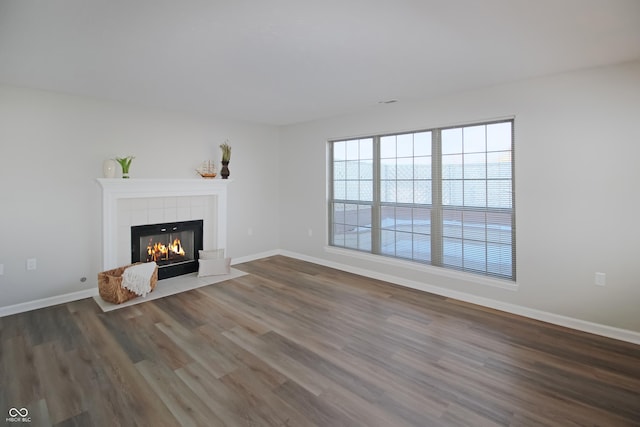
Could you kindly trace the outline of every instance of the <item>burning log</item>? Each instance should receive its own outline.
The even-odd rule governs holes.
[[[149,241],[147,248],[147,262],[153,261],[157,262],[164,261],[170,261],[174,259],[183,260],[185,255],[185,252],[179,239],[175,238],[172,243],[164,244],[166,243],[155,242]]]

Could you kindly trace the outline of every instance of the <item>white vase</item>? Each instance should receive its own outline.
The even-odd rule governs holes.
[[[106,159],[103,163],[103,174],[104,178],[115,178],[117,165],[116,161],[112,159]]]

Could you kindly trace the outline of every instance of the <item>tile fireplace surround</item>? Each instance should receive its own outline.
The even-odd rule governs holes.
[[[109,270],[131,262],[130,247],[130,226],[174,221],[183,221],[197,219],[204,219],[204,249],[227,248],[227,186],[232,180],[210,179],[108,179],[97,179],[102,189],[102,242],[103,270]]]

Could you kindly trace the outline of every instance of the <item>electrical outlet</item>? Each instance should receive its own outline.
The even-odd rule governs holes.
[[[26,269],[29,271],[38,269],[37,268],[37,263],[36,258],[28,258],[26,262]]]
[[[601,272],[596,272],[595,275],[594,282],[595,280],[595,285],[600,286],[605,286],[606,284],[606,274]]]
[[[252,236],[253,234],[253,230],[251,227],[247,229],[247,232],[248,236]]]
[[[311,237],[313,236],[313,231],[310,227],[308,230],[308,236]]]

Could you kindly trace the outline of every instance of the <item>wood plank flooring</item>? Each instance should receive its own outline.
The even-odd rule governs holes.
[[[251,274],[214,285],[103,314],[91,299],[0,318],[0,410],[6,418],[10,408],[28,408],[31,426],[406,426],[640,426],[640,346],[595,336],[392,285],[281,256],[277,256],[234,266]]]

